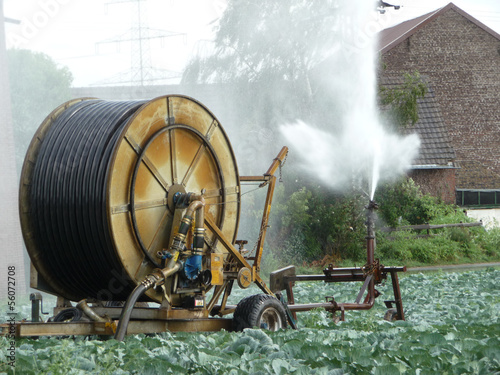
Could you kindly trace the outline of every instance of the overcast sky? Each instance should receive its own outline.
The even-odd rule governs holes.
[[[74,86],[87,86],[109,78],[119,73],[130,69],[131,61],[130,43],[101,43],[106,41],[123,39],[136,19],[136,4],[122,0],[4,0],[5,16],[22,21],[20,25],[10,24],[6,25],[8,47],[26,48],[43,52],[51,56],[59,64],[68,66],[74,75]],[[171,32],[184,34],[182,35],[150,40],[151,61],[155,67],[180,73],[190,57],[210,47],[208,42],[213,36],[213,25],[223,12],[226,4],[226,0],[143,0],[143,20],[153,29],[164,30],[166,35]],[[446,5],[449,0],[398,0],[390,3],[402,5],[400,10],[389,10],[383,15],[374,12],[374,17],[379,27],[387,27],[426,13]],[[455,0],[454,3],[496,31],[500,33],[500,0]]]

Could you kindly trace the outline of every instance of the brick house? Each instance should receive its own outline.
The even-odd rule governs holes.
[[[469,206],[500,206],[500,35],[451,3],[443,8],[384,30],[379,35],[379,50],[384,70],[379,73],[382,81],[416,71],[425,76],[441,112],[447,134],[456,155],[455,163],[458,168],[450,170],[446,173],[455,173],[456,202],[460,205]],[[436,181],[452,176],[440,176],[436,173]],[[432,179],[429,174],[429,184]]]

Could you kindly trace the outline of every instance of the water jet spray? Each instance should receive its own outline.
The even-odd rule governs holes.
[[[380,176],[380,146],[377,140],[373,144],[374,149],[373,150],[373,166],[372,171],[371,186],[371,190],[369,198],[372,202],[373,201],[378,182],[379,182]]]

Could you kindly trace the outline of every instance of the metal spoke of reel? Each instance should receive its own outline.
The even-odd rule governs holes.
[[[161,266],[157,253],[162,251],[168,244],[162,243],[160,236],[165,233],[170,233],[175,209],[175,203],[174,198],[177,193],[186,194],[186,187],[189,180],[204,154],[213,161],[216,170],[222,170],[214,149],[202,133],[192,127],[180,124],[163,127],[150,137],[142,149],[138,146],[133,148],[139,155],[133,171],[130,193],[130,210],[133,228],[140,247],[147,259],[157,267]],[[183,175],[181,184],[176,183],[178,162],[176,136],[176,132],[186,132],[195,138],[199,144],[195,154]],[[165,191],[165,196],[154,199],[147,202],[156,202],[160,204],[149,204],[145,202],[136,200],[136,191],[138,175],[143,164],[152,176],[162,187]],[[167,184],[168,177],[163,176],[158,169],[147,155],[153,148],[153,144],[161,142],[164,137],[169,150],[167,154],[171,156],[169,164],[171,185]],[[138,210],[156,209],[161,206],[165,208],[159,223],[154,223],[150,220],[142,225],[155,228],[153,238],[148,241],[144,237],[145,228],[141,226],[137,217]],[[218,191],[223,203],[225,200],[225,191],[221,188],[224,184],[223,175],[218,175]],[[224,210],[219,219],[218,225],[222,226],[224,218]],[[129,136],[126,140],[130,143]]]
[[[139,156],[141,161],[142,161],[151,173],[154,178],[155,178],[167,193],[168,190],[168,184],[161,175],[155,165],[151,162],[147,156],[137,143],[130,137],[124,137],[130,145]]]

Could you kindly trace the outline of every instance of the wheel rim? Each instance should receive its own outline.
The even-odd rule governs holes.
[[[259,323],[259,327],[262,329],[266,329],[272,331],[276,331],[283,328],[283,322],[281,317],[279,313],[276,309],[272,308],[268,308],[263,311]]]

